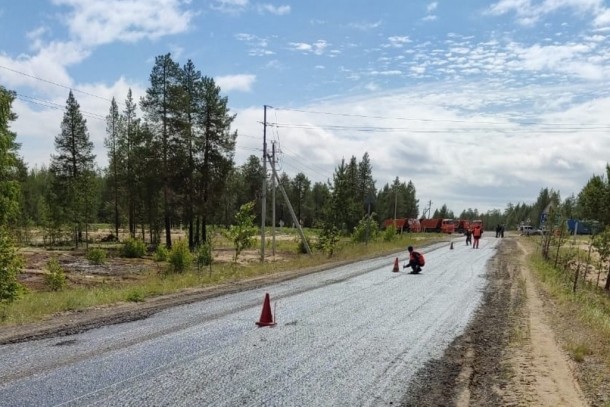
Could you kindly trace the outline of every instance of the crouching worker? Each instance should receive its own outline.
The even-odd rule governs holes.
[[[409,245],[408,249],[409,253],[409,263],[404,265],[403,268],[411,267],[412,271],[409,273],[416,274],[422,271],[422,267],[425,265],[425,261],[424,257],[420,252],[414,251],[413,247]]]

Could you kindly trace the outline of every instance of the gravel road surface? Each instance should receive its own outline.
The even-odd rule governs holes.
[[[463,238],[454,238],[454,250],[445,242],[424,249],[427,263],[421,275],[408,275],[402,268],[407,252],[399,257],[401,272],[391,272],[395,256],[364,261],[273,285],[166,310],[144,320],[104,327],[76,335],[0,346],[0,405],[5,406],[296,406],[361,406],[398,405],[414,375],[431,359],[440,357],[451,341],[462,333],[481,301],[488,261],[496,252],[497,239],[482,238],[479,250],[464,245]],[[269,293],[276,327],[257,327],[265,293]]]

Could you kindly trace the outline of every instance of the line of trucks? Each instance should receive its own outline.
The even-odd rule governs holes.
[[[388,219],[383,222],[383,228],[394,227],[397,233],[406,232],[411,232],[416,233],[423,232],[446,233],[448,234],[457,233],[463,234],[468,230],[479,224],[483,230],[483,222],[480,220],[459,220],[438,218],[426,219],[404,218],[400,218],[398,219]]]

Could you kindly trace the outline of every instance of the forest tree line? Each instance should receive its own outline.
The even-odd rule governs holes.
[[[2,226],[9,226],[14,237],[27,244],[34,229],[41,230],[49,244],[72,241],[77,245],[85,239],[89,224],[111,224],[116,236],[124,229],[131,237],[171,247],[171,228],[182,227],[187,231],[189,247],[194,248],[207,240],[206,231],[209,225],[230,225],[242,204],[255,202],[256,221],[260,223],[264,167],[261,159],[253,154],[240,167],[233,161],[238,133],[230,128],[235,118],[228,106],[228,101],[212,78],[202,75],[190,60],[181,67],[168,53],[157,57],[151,72],[149,88],[137,104],[130,89],[121,105],[113,97],[106,119],[105,145],[109,164],[104,170],[97,167],[87,125],[74,94],[70,91],[49,167],[29,168],[19,157],[17,135],[10,131],[10,122],[17,119],[11,108],[15,93],[0,87],[1,114],[0,175]],[[303,172],[291,177],[283,172],[279,178],[300,223],[305,227],[332,228],[349,235],[363,218],[371,216],[379,223],[394,216],[415,218],[423,216],[414,183],[397,178],[391,183],[377,189],[370,157],[367,152],[359,159],[353,156],[339,164],[326,182],[312,182]],[[538,224],[541,212],[550,205],[561,209],[567,216],[599,221],[604,225],[610,224],[610,166],[606,174],[593,176],[578,195],[562,200],[558,192],[544,187],[533,204],[509,203],[504,210],[498,209],[482,213],[470,208],[456,215],[444,204],[430,216],[461,219],[482,219],[489,228],[500,223],[512,228],[523,222]],[[285,201],[280,197],[275,201],[276,225],[294,226]],[[271,222],[272,202],[267,200],[266,219]],[[271,183],[267,182],[267,196],[271,196]]]

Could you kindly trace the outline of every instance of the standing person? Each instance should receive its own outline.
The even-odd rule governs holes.
[[[465,230],[466,241],[466,245],[470,245],[472,242],[472,232],[470,228],[469,228]]]
[[[480,225],[475,225],[474,229],[472,234],[474,239],[473,248],[474,249],[478,249],[479,247],[479,241],[481,236],[483,232]]]
[[[409,255],[409,263],[404,265],[403,268],[412,267],[412,271],[409,273],[416,274],[422,271],[422,268],[425,264],[425,260],[423,255],[419,252],[415,251],[413,247],[409,245],[408,249]]]
[[[500,237],[501,227],[501,226],[499,223],[496,228],[496,238]]]

